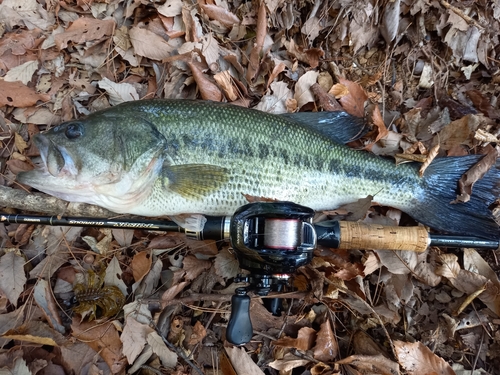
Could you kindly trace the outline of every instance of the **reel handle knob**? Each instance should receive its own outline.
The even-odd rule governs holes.
[[[232,296],[231,302],[232,302],[230,319],[226,331],[226,337],[227,341],[235,345],[243,345],[247,343],[251,340],[253,333],[253,329],[250,317],[250,298],[247,294],[246,288],[236,288],[236,294]]]

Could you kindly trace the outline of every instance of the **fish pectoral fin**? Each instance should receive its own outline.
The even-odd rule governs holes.
[[[206,164],[187,164],[183,165],[170,165],[163,168],[163,176],[166,180],[168,188],[186,198],[201,198],[217,190],[229,180],[229,171],[225,168],[218,166]]]

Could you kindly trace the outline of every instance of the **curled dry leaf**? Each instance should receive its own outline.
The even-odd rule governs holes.
[[[304,351],[310,350],[312,347],[316,337],[316,331],[309,327],[304,327],[299,330],[297,338],[286,337],[273,341],[273,345],[286,347],[293,348]]]
[[[225,350],[228,356],[235,371],[239,375],[264,375],[264,373],[257,365],[248,354],[243,347],[224,347]]]
[[[289,373],[295,368],[308,365],[310,362],[309,360],[300,358],[288,352],[282,359],[278,359],[270,363],[269,362],[269,366],[275,369],[280,371],[280,373]]]
[[[347,87],[349,94],[344,96],[340,98],[340,102],[345,111],[352,115],[359,117],[364,117],[364,106],[367,99],[368,101],[368,96],[363,88],[358,84],[354,82],[347,80],[343,78],[339,78],[339,83]]]
[[[64,345],[67,341],[63,335],[53,329],[44,322],[30,321],[29,322],[15,328],[9,330],[2,335],[3,338],[22,341],[36,344],[53,346],[55,347]]]
[[[467,171],[462,176],[458,182],[459,191],[460,193],[457,198],[453,203],[461,203],[468,202],[472,193],[473,185],[487,173],[496,162],[498,156],[496,148],[489,146],[487,154]]]
[[[410,343],[397,340],[394,344],[399,363],[400,363],[403,368],[408,371],[409,375],[435,374],[440,375],[455,375],[455,373],[448,363],[440,357],[435,354],[428,348],[420,342]]]
[[[222,101],[222,93],[220,89],[206,77],[202,71],[194,64],[190,62],[188,64],[191,69],[194,78],[196,82],[201,95],[204,100],[210,100],[218,102]]]
[[[231,27],[236,24],[240,22],[239,18],[236,15],[222,7],[216,5],[210,4],[200,4],[201,8],[209,18],[219,21],[223,26]]]
[[[326,320],[321,326],[316,339],[316,343],[313,349],[313,354],[315,359],[325,362],[333,361],[338,354],[338,345],[337,340],[332,330],[331,325],[329,320]]]
[[[400,374],[399,369],[399,365],[395,362],[389,359],[381,354],[375,355],[353,355],[341,360],[336,362],[336,364],[348,364],[357,368],[361,373],[380,374],[387,374],[395,375]]]
[[[61,334],[65,334],[65,329],[62,323],[58,308],[52,292],[50,286],[46,280],[41,279],[37,281],[34,290],[34,297],[35,301],[42,311],[50,325]]]
[[[298,80],[295,87],[295,91],[294,98],[297,102],[299,108],[300,108],[309,103],[314,102],[314,97],[312,91],[310,90],[311,86],[315,84],[317,80],[319,73],[311,70],[302,75]]]

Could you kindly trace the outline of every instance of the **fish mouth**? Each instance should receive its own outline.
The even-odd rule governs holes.
[[[41,167],[43,172],[47,172],[54,177],[69,176],[75,177],[77,175],[78,171],[73,158],[65,148],[57,145],[43,134],[38,134],[34,136],[33,141],[39,150],[43,163]]]

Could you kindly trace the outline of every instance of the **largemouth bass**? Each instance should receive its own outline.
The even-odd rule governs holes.
[[[475,185],[471,200],[464,204],[449,204],[456,196],[457,181],[464,172],[479,160],[478,156],[440,158],[433,161],[421,179],[418,174],[418,165],[404,164],[396,167],[393,162],[366,152],[353,150],[343,144],[350,136],[333,134],[330,125],[335,129],[355,129],[356,121],[347,115],[327,112],[281,116],[219,103],[182,100],[146,100],[127,103],[89,115],[84,119],[66,122],[32,138],[44,160],[41,168],[19,174],[18,180],[39,190],[68,201],[95,204],[116,212],[150,216],[173,215],[188,213],[216,215],[230,215],[240,206],[247,203],[247,196],[295,202],[319,210],[327,210],[372,195],[377,203],[402,210],[420,222],[440,231],[498,238],[499,231],[487,206],[498,197],[500,172],[497,164]]]

